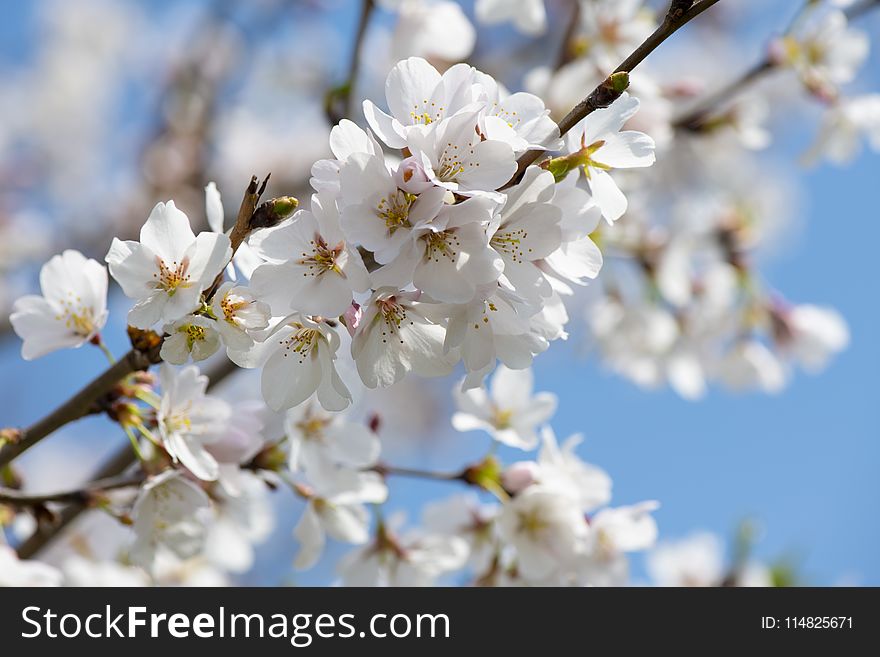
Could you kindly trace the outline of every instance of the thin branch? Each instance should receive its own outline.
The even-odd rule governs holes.
[[[581,12],[580,4],[580,0],[570,0],[571,6],[571,10],[557,57],[555,64],[555,69],[557,71],[570,62],[575,58],[575,50],[573,46],[574,38],[579,25]]]
[[[722,106],[768,74],[781,68],[767,55],[737,78],[701,100],[685,113],[673,121],[673,127],[680,129],[695,131],[699,130],[707,118]],[[864,0],[847,8],[844,13],[849,21],[862,17],[867,12],[880,6],[880,0]]]
[[[0,447],[0,467],[5,466],[24,452],[61,427],[89,414],[95,403],[110,392],[120,381],[133,372],[148,369],[150,365],[158,361],[158,353],[148,352],[132,349],[116,363],[106,370],[76,394],[46,416],[25,429],[4,429],[1,434],[5,442]]]
[[[429,471],[425,470],[387,465],[388,464],[378,464],[371,469],[385,476],[400,476],[414,478],[427,479],[441,481],[459,481],[466,482],[465,472],[457,472],[453,473]]]
[[[6,504],[15,507],[41,506],[50,502],[67,502],[80,505],[87,505],[98,495],[104,492],[140,485],[145,479],[145,474],[140,472],[129,474],[94,480],[76,489],[44,494],[30,494],[10,489],[0,488],[0,504]]]
[[[673,0],[669,9],[661,25],[597,87],[568,113],[559,123],[560,135],[564,135],[580,121],[594,111],[609,106],[622,92],[614,91],[613,75],[630,73],[665,41],[685,25],[718,2],[720,0],[701,0],[695,3],[689,0]],[[521,178],[523,172],[543,154],[543,150],[531,150],[519,157],[517,172],[504,188],[509,187]]]
[[[55,410],[29,427],[23,429],[11,428],[0,429],[0,468],[6,465],[39,442],[63,426],[95,412],[96,404],[127,376],[137,371],[144,370],[160,362],[161,338],[149,331],[132,331],[130,326],[130,334],[133,338],[134,348],[85,387]],[[261,184],[253,176],[244,194],[236,223],[230,235],[234,253],[253,228],[252,221],[257,210],[257,205],[269,179],[268,174]],[[297,201],[290,196],[274,200],[270,203],[282,202],[279,208],[296,207]],[[222,280],[222,271],[206,293],[206,298],[210,300]],[[156,339],[149,347],[140,348],[137,336],[148,336]]]
[[[673,121],[672,127],[689,130],[698,130],[707,117],[717,108],[772,71],[776,69],[776,65],[767,57],[753,66],[738,78],[701,100],[687,112]]]
[[[354,42],[349,60],[347,78],[344,83],[328,92],[325,103],[325,111],[330,122],[334,125],[344,118],[353,116],[354,109],[353,104],[354,92],[360,72],[361,59],[361,51],[371,16],[375,6],[375,0],[363,0],[356,30]]]
[[[852,20],[860,17],[869,11],[879,6],[880,6],[880,0],[864,0],[847,8],[845,12],[849,20]]]

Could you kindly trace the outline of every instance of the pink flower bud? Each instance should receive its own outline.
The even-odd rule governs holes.
[[[343,316],[345,325],[350,335],[353,336],[359,325],[363,312],[362,307],[355,302],[353,302]]]
[[[537,483],[540,467],[535,461],[521,461],[512,464],[502,473],[501,477],[502,485],[509,493],[516,494]]]

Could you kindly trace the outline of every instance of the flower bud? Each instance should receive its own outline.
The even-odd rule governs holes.
[[[535,461],[520,461],[514,463],[507,467],[501,476],[501,482],[505,490],[512,494],[516,494],[521,492],[538,481],[538,476],[540,467]]]

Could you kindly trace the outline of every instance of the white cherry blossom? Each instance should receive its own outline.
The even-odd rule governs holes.
[[[185,478],[182,472],[171,469],[150,479],[141,489],[133,510],[135,541],[130,551],[130,557],[134,563],[152,571],[160,552],[168,550],[179,558],[186,559],[199,553],[203,546],[211,513],[211,503],[205,492],[199,487]]]
[[[452,62],[463,60],[471,54],[476,40],[476,31],[458,3],[445,0],[379,0],[379,5],[394,11],[399,15],[393,31],[391,43],[392,56],[395,60],[410,56],[436,58]]]
[[[625,213],[628,205],[627,199],[609,172],[618,169],[638,168],[651,166],[655,160],[653,139],[643,133],[635,131],[621,131],[623,127],[638,111],[640,104],[637,99],[625,93],[608,107],[594,111],[579,122],[565,137],[567,153],[577,154],[577,164],[583,168],[585,185],[608,223],[613,223]]]
[[[284,316],[294,311],[315,315],[334,317],[343,313],[351,304],[353,293],[366,291],[369,287],[369,278],[360,256],[356,249],[346,241],[340,228],[336,205],[333,199],[313,195],[310,211],[300,210],[290,219],[277,226],[260,231],[250,241],[251,246],[258,255],[267,261],[253,272],[250,285],[255,295],[271,307],[276,316]]]
[[[309,497],[303,514],[294,530],[294,535],[301,545],[294,564],[297,569],[308,569],[314,565],[323,551],[327,535],[338,541],[358,545],[367,544],[369,537],[370,513],[364,504],[381,504],[386,500],[388,491],[381,476],[374,472],[359,472],[342,468],[335,473],[333,479],[313,489],[307,488]]]
[[[498,519],[498,527],[501,538],[515,549],[515,561],[518,572],[527,580],[540,581],[572,566],[584,549],[584,542],[590,529],[576,501],[558,491],[535,485],[518,494],[504,504]]]
[[[324,321],[317,321],[304,315],[294,314],[278,322],[264,342],[255,344],[248,352],[229,352],[230,358],[241,367],[248,368],[262,367],[262,394],[269,408],[278,412],[297,406],[316,393],[320,404],[326,409],[332,411],[343,411],[351,402],[351,394],[339,376],[334,363],[340,343],[338,333]]]
[[[603,70],[611,70],[639,46],[655,30],[654,12],[644,6],[644,0],[578,0],[580,5],[580,21],[584,32],[588,58]]]
[[[850,162],[859,154],[863,137],[873,151],[880,152],[880,94],[867,94],[860,96],[841,99],[827,111],[816,142],[805,157],[810,162],[815,162],[818,158],[823,157],[836,164],[844,164]]]
[[[849,27],[845,13],[838,10],[811,14],[796,34],[784,36],[780,42],[774,45],[774,54],[777,59],[793,67],[809,90],[825,97],[833,97],[836,93],[836,86],[853,80],[859,67],[863,64],[869,54],[869,38],[863,31]]]
[[[458,204],[444,206],[435,221],[413,230],[413,239],[406,244],[396,259],[372,273],[373,284],[377,286],[405,286],[412,282],[416,287],[437,301],[455,303],[467,302],[474,298],[477,287],[497,280],[503,268],[503,261],[489,245],[485,224],[489,222],[497,205],[493,199],[469,198]]]
[[[343,558],[339,565],[339,570],[344,586],[391,586],[404,587],[431,586],[440,575],[459,569],[464,565],[468,556],[467,546],[463,540],[457,537],[433,534],[399,537],[383,526],[371,542]]]
[[[156,205],[141,230],[140,242],[114,240],[106,257],[111,274],[118,282],[127,296],[138,301],[129,313],[128,321],[132,325],[145,330],[160,322],[173,322],[198,308],[202,291],[209,287],[227,264],[232,254],[229,238],[219,233],[204,232],[195,237],[186,215],[171,202]]]
[[[499,255],[504,265],[503,275],[520,297],[531,303],[540,303],[541,297],[549,297],[552,291],[549,283],[536,263],[554,253],[562,245],[560,222],[562,218],[562,210],[552,203],[555,191],[554,175],[536,166],[526,169],[522,180],[508,190],[505,204],[489,227],[490,245]]]
[[[371,251],[378,263],[385,264],[392,261],[413,237],[413,231],[427,225],[435,219],[444,203],[445,189],[433,186],[418,194],[400,189],[397,181],[387,167],[383,157],[364,154],[352,154],[341,167],[341,197],[340,224],[347,239]]]
[[[238,285],[234,282],[228,281],[219,287],[212,300],[212,311],[216,319],[215,327],[227,348],[239,351],[246,351],[252,347],[255,340],[254,336],[270,326],[271,312],[269,305],[257,299],[251,289]]]
[[[288,411],[285,420],[286,446],[289,452],[289,465],[293,471],[304,470],[312,479],[341,465],[351,468],[368,468],[376,463],[380,450],[379,438],[364,424],[350,421],[341,414],[324,412],[317,404],[310,400]]]
[[[216,480],[219,472],[218,463],[205,446],[219,439],[223,434],[231,413],[229,405],[220,399],[205,394],[208,382],[207,377],[200,374],[196,366],[188,366],[178,371],[166,364],[161,367],[160,382],[163,393],[156,417],[163,447],[174,460],[178,461],[197,477],[204,480]]]
[[[386,387],[401,380],[407,372],[411,371],[421,376],[439,376],[449,374],[459,357],[455,350],[444,353],[445,329],[431,319],[431,305],[419,301],[420,293],[400,291],[393,288],[379,288],[365,305],[359,327],[352,341],[351,353],[363,382],[368,388]]]
[[[499,198],[495,190],[503,186],[516,172],[516,158],[512,147],[504,141],[486,138],[479,130],[481,111],[479,107],[465,109],[443,121],[435,122],[422,129],[409,131],[407,139],[407,146],[413,154],[421,158],[421,163],[430,180],[437,186],[465,196],[480,195]]]
[[[363,108],[366,119],[374,133],[391,148],[401,149],[407,147],[407,137],[413,129],[438,123],[471,106],[477,99],[477,91],[474,87],[474,69],[466,64],[456,64],[441,75],[430,63],[419,57],[411,57],[397,63],[388,74],[385,85],[385,94],[390,114],[385,113],[368,100],[364,101]]]
[[[452,417],[453,426],[460,431],[484,430],[501,443],[523,449],[533,449],[538,443],[537,429],[551,418],[556,409],[557,399],[555,395],[545,392],[533,394],[533,376],[530,369],[512,370],[500,364],[492,379],[489,392],[482,387],[463,391],[457,387],[454,391],[458,411]]]
[[[188,315],[166,326],[164,330],[167,335],[161,347],[160,354],[163,361],[176,365],[181,365],[187,362],[191,356],[193,361],[205,360],[216,352],[221,344],[220,334],[217,329],[217,322],[209,317],[198,315]]]
[[[62,348],[77,347],[98,336],[107,319],[107,272],[104,266],[74,250],[67,250],[51,259],[41,268],[40,281],[42,296],[32,295],[25,296],[15,301],[10,321],[17,335],[22,338],[22,357],[26,360],[31,360]]]
[[[491,24],[506,22],[512,22],[519,31],[530,36],[537,36],[546,31],[547,25],[546,11],[543,0],[477,0],[475,8],[477,19],[480,23]]]

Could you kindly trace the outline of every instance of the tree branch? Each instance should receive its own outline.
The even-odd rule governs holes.
[[[23,559],[32,557],[58,537],[64,529],[74,521],[87,508],[81,504],[69,504],[60,511],[58,521],[50,528],[39,529],[18,547],[19,557]],[[105,462],[94,474],[92,479],[103,480],[121,475],[136,463],[137,459],[127,439],[124,445]],[[223,360],[210,371],[206,373],[209,378],[208,391],[239,369],[230,360]]]
[[[325,112],[330,123],[334,125],[342,119],[353,115],[352,100],[360,69],[361,58],[360,54],[370,18],[375,7],[375,0],[363,0],[355,35],[355,39],[349,61],[347,78],[344,83],[328,92],[325,101]]]
[[[554,68],[557,71],[570,62],[575,58],[575,50],[573,42],[580,20],[581,15],[580,0],[570,0],[571,6],[571,10],[557,57]]]
[[[559,123],[560,135],[564,135],[580,121],[594,111],[608,106],[622,94],[614,90],[615,85],[611,77],[617,74],[627,74],[631,72],[667,39],[689,22],[718,2],[720,0],[701,0],[695,3],[691,0],[673,0],[661,25],[598,86],[566,115]],[[532,150],[523,154],[518,161],[517,173],[502,189],[507,188],[518,181],[527,167],[536,161],[544,151],[540,150]]]
[[[771,72],[780,68],[768,55],[731,82],[700,100],[688,111],[673,121],[673,127],[678,129],[698,131],[709,115],[753,84]],[[848,20],[852,21],[862,16],[870,10],[880,6],[880,0],[864,0],[847,8],[844,12]]]
[[[411,468],[392,466],[385,464],[378,464],[371,469],[384,476],[390,475],[444,481],[459,481],[466,482],[465,471],[455,473],[437,472]]]
[[[676,128],[694,131],[698,130],[709,114],[721,105],[738,94],[743,90],[775,69],[776,65],[768,58],[764,59],[753,66],[739,77],[720,89],[702,99],[690,110],[673,121],[672,127]]]
[[[43,439],[64,425],[88,415],[96,402],[106,395],[126,376],[137,371],[148,369],[150,365],[159,362],[158,350],[147,352],[136,349],[132,349],[116,363],[110,367],[68,400],[49,414],[25,429],[4,429],[1,434],[5,442],[0,447],[0,468],[6,465]]]
[[[138,331],[133,333],[130,327],[134,348],[118,361],[54,411],[29,427],[23,429],[11,428],[0,429],[0,469],[58,429],[95,411],[95,405],[129,374],[146,369],[160,362],[161,339],[150,331]],[[253,176],[245,192],[236,222],[230,236],[234,253],[254,228],[272,225],[271,221],[280,221],[296,208],[298,201],[290,196],[268,201],[258,208],[257,205],[269,179],[268,174],[261,184]],[[221,283],[223,276],[222,271],[205,294],[209,300]],[[140,345],[138,336],[150,336],[155,340],[147,346]],[[255,218],[262,222],[259,227],[254,225]],[[265,208],[263,217],[258,211]]]
[[[138,485],[145,480],[145,474],[141,472],[94,480],[76,489],[45,494],[29,494],[14,490],[4,488],[0,488],[0,504],[6,504],[15,507],[41,506],[50,502],[67,502],[80,505],[87,505],[100,493]]]

